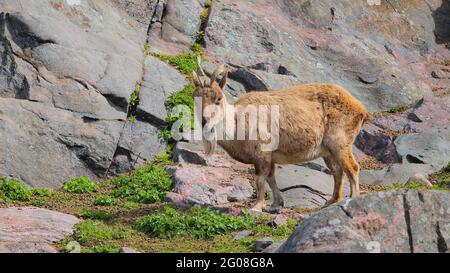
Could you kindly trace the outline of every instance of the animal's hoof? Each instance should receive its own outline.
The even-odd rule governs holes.
[[[273,214],[278,214],[280,212],[281,208],[282,207],[270,207],[267,211],[268,213]]]

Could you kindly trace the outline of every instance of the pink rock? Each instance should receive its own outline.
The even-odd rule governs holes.
[[[58,252],[52,245],[62,240],[73,233],[75,224],[80,220],[74,216],[62,213],[39,208],[24,207],[22,208],[4,208],[0,209],[0,252],[13,253],[47,253]]]
[[[201,166],[203,165],[186,164],[182,163],[177,166],[168,169],[173,175],[173,192],[180,196],[169,194],[168,198],[172,198],[177,202],[181,201],[180,195],[185,202],[212,206],[225,205],[235,201],[245,201],[250,199],[253,194],[253,188],[247,174],[228,168]]]
[[[269,226],[278,227],[276,228],[283,226],[287,226],[288,224],[288,223],[285,217],[281,214],[277,215],[268,223]]]
[[[421,173],[416,173],[418,174],[415,174],[411,177],[408,180],[407,184],[414,183],[418,183],[422,185],[427,187],[431,187],[433,186],[431,182],[428,180],[427,176]]]

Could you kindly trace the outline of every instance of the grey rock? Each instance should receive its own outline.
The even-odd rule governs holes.
[[[288,224],[287,220],[286,219],[283,215],[279,214],[280,215],[277,215],[270,221],[268,223],[269,226],[275,227],[277,228],[283,226],[287,226]]]
[[[447,164],[450,157],[450,126],[445,126],[443,127],[437,127],[423,132],[410,134],[402,136],[396,139],[395,143],[399,154],[403,159],[404,162],[419,164],[425,164],[436,170],[438,170]]]
[[[431,182],[428,180],[427,176],[421,173],[416,173],[418,174],[415,174],[411,177],[408,179],[407,184],[412,183],[419,183],[419,184],[427,187],[431,187],[433,186]]]
[[[286,239],[284,239],[278,242],[276,242],[266,248],[261,252],[265,253],[276,253],[279,248],[288,240]]]
[[[381,170],[362,170],[360,176],[360,184],[379,185],[388,186],[396,184],[404,184],[408,182],[409,178],[417,173],[431,174],[438,170],[429,165],[423,164],[418,164],[405,163],[401,164],[395,164],[387,167]]]
[[[353,253],[368,252],[399,253],[448,252],[447,246],[450,239],[449,220],[449,213],[450,197],[448,192],[442,191],[397,190],[388,192],[381,192],[347,200],[324,209],[303,221],[290,237],[277,251],[281,253],[301,253],[336,252]]]
[[[205,36],[206,47],[218,62],[231,64],[242,67],[251,67],[261,63],[274,67],[281,65],[296,79],[289,82],[311,83],[316,82],[332,82],[340,84],[365,103],[370,111],[374,111],[388,109],[396,104],[411,104],[431,91],[431,76],[427,75],[427,84],[422,80],[424,73],[411,70],[399,60],[403,58],[426,63],[425,54],[434,48],[434,19],[427,4],[399,3],[402,14],[388,10],[367,9],[367,3],[342,2],[334,1],[325,2],[297,1],[280,1],[264,0],[257,3],[251,2],[225,0],[213,4]],[[378,17],[384,15],[383,28],[374,28],[379,25]],[[274,78],[279,71],[266,71]],[[396,29],[395,34],[383,29]],[[332,8],[335,12],[334,17],[329,13]],[[384,47],[389,43],[390,53]],[[265,87],[261,83],[252,87]],[[274,88],[282,87],[273,83]],[[264,90],[264,88],[255,88],[255,90]],[[365,21],[361,23],[363,16]]]
[[[165,104],[166,99],[173,93],[182,90],[188,83],[183,75],[174,68],[152,56],[148,56],[145,60],[144,69],[144,78],[141,89],[140,96],[140,100],[137,111],[141,118],[154,124],[163,124],[167,115]]]
[[[119,251],[119,253],[130,254],[134,254],[141,253],[132,248],[126,247],[122,247]]]
[[[244,230],[239,232],[234,236],[234,240],[239,240],[249,237],[252,233],[252,231],[248,230]]]
[[[255,248],[256,251],[261,252],[265,250],[268,247],[274,243],[274,240],[272,238],[268,237],[264,237],[264,238],[256,240],[253,241]]]
[[[159,138],[159,130],[151,124],[139,121],[134,122],[128,121],[123,129],[121,137],[117,147],[113,162],[109,171],[109,175],[119,174],[130,170],[142,165],[143,163],[151,161],[154,157],[156,155],[163,152],[167,143],[163,140]]]
[[[0,174],[15,177],[33,187],[58,187],[62,183],[74,177],[81,176],[96,178],[103,175],[108,168],[113,157],[124,124],[119,121],[93,120],[87,120],[81,115],[72,112],[50,107],[44,104],[22,100],[10,99],[0,99]]]
[[[293,165],[279,165],[277,168],[275,173],[278,185],[283,195],[286,207],[291,208],[315,208],[323,206],[332,195],[334,187],[333,179],[331,175],[315,170],[306,167]],[[348,185],[346,185],[344,193],[347,194],[349,192]]]

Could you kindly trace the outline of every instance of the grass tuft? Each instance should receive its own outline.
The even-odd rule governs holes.
[[[17,180],[13,179],[9,179],[4,177],[0,177],[0,199],[5,199],[5,201],[29,201],[31,197],[31,192],[27,187]]]
[[[94,181],[86,177],[82,176],[83,177],[74,178],[67,182],[62,186],[62,190],[69,193],[77,193],[82,194],[87,193],[91,193],[95,191],[97,187]]]
[[[170,207],[166,207],[162,213],[143,217],[136,224],[137,229],[147,234],[162,238],[174,238],[188,235],[193,238],[198,239],[204,239],[211,238],[215,235],[221,234],[225,234],[226,232],[239,230],[247,228],[254,224],[253,219],[248,215],[237,217],[226,214],[220,214],[219,212],[204,208],[191,208],[188,213],[182,213]]]
[[[154,203],[162,201],[167,191],[170,190],[172,183],[171,178],[167,171],[163,167],[156,165],[149,165],[141,168],[128,174],[124,174],[112,180],[113,188],[114,186],[113,193],[116,198],[126,198],[127,200],[142,203]]]

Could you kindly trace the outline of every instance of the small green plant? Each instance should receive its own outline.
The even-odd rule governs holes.
[[[135,209],[139,208],[139,204],[135,202],[127,201],[125,203],[124,201],[123,207],[126,209]]]
[[[447,172],[450,173],[450,162],[448,162],[448,163],[442,170],[443,172]]]
[[[392,113],[399,113],[403,112],[407,110],[408,106],[404,105],[403,105],[398,104],[394,106],[387,112]]]
[[[117,203],[117,199],[113,197],[104,195],[102,195],[93,200],[92,204],[96,206],[111,206],[116,204]]]
[[[128,117],[128,121],[134,123],[137,121],[137,117],[135,115],[131,115]]]
[[[207,9],[205,9],[201,12],[200,17],[201,24],[205,24],[208,20],[209,14],[209,10]]]
[[[90,249],[94,253],[119,253],[119,248],[111,246],[103,245],[99,246],[96,246]]]
[[[48,203],[43,200],[32,200],[31,203],[32,206],[37,207],[43,207],[47,205],[47,204]]]
[[[87,220],[77,224],[77,229],[75,233],[75,239],[82,244],[100,244],[105,243],[112,240],[121,240],[127,238],[131,234],[131,230],[110,227],[105,224],[101,222],[91,220]]]
[[[196,43],[202,44],[204,43],[205,33],[205,32],[201,30],[202,31],[198,31],[196,35]]]
[[[31,196],[31,193],[29,189],[24,185],[20,182],[14,179],[9,179],[4,177],[0,177],[0,198],[5,199],[5,201],[29,201]]]
[[[31,192],[33,196],[44,197],[51,197],[55,195],[55,193],[52,189],[42,188],[36,188],[38,189],[33,189]]]
[[[82,176],[82,177],[75,178],[67,182],[62,186],[62,190],[66,192],[73,193],[77,193],[81,194],[86,193],[91,193],[95,191],[97,187],[94,181],[86,177]]]
[[[166,109],[170,112],[176,106],[180,105],[184,105],[188,107],[191,114],[190,121],[191,119],[191,128],[195,127],[194,126],[194,101],[193,94],[196,88],[192,85],[187,85],[182,91],[175,92],[168,97],[165,103]],[[172,136],[171,131],[172,125],[177,121],[182,118],[182,114],[177,114],[169,113],[167,117],[165,122],[166,124],[160,131],[159,137],[165,140],[170,140]]]
[[[442,183],[439,182],[430,187],[425,186],[420,183],[421,182],[415,181],[411,181],[405,184],[396,184],[389,187],[386,190],[406,189],[417,190],[444,190],[448,191],[450,189]]]
[[[206,0],[204,3],[204,7],[206,8],[210,8],[212,4],[212,0]]]
[[[128,174],[123,174],[112,181],[114,196],[118,198],[125,198],[130,201],[145,203],[154,203],[162,201],[166,193],[172,186],[171,178],[167,171],[162,167],[157,165],[149,165],[141,168]]]
[[[131,95],[130,96],[130,107],[136,107],[139,101],[139,96],[141,89],[141,83],[137,82],[139,83],[136,83],[135,89]]]
[[[197,67],[196,54],[190,53],[185,53],[174,56],[172,56],[160,53],[155,53],[154,55],[163,61],[170,64],[171,65],[175,66],[178,70],[186,75],[187,75],[191,76],[193,71],[197,70]]]
[[[168,153],[160,153],[162,154],[157,154],[154,158],[154,164],[163,165],[170,165],[174,163],[172,160],[172,155]]]
[[[198,43],[195,43],[190,46],[190,50],[191,50],[193,54],[197,55],[201,55],[202,56],[204,54],[203,51],[204,50],[202,45]]]
[[[136,228],[141,231],[147,234],[164,238],[173,238],[182,236],[187,228],[186,223],[185,215],[184,215],[172,208],[166,207],[163,213],[152,215],[146,216],[140,219],[136,224]]]
[[[113,219],[113,215],[111,213],[101,210],[83,210],[79,213],[78,214],[79,216],[85,219],[95,220],[106,221],[104,222],[109,221]]]
[[[143,49],[144,56],[145,54],[146,56],[150,54],[150,45],[149,43],[145,43]]]
[[[153,236],[164,238],[173,238],[188,235],[196,239],[203,239],[210,238],[218,234],[223,234],[229,231],[235,231],[250,227],[254,223],[252,218],[247,214],[237,217],[226,214],[220,214],[219,212],[204,208],[193,208],[186,214],[181,213],[170,207],[166,207],[162,213],[141,218],[136,224],[136,228],[143,232]]]

